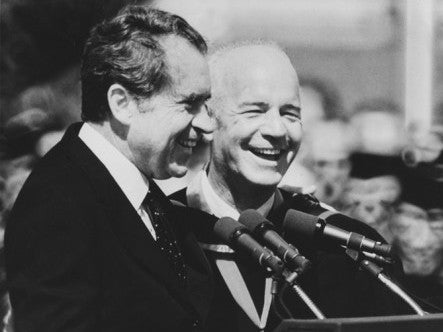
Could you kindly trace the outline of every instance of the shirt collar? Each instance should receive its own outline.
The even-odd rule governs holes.
[[[236,220],[238,220],[240,214],[239,211],[230,205],[222,198],[217,194],[211,185],[205,171],[200,171],[201,179],[201,185],[202,193],[212,213],[217,217],[230,217]],[[265,217],[271,210],[274,200],[275,194],[273,194],[267,201],[256,210]]]
[[[149,190],[149,181],[139,170],[135,165],[131,162],[116,148],[98,132],[87,123],[84,123],[79,133],[79,137],[102,163],[107,169],[135,209],[138,210],[140,207]]]

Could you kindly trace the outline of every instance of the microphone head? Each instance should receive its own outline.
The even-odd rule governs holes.
[[[300,211],[289,209],[286,214],[284,219],[283,226],[284,232],[289,235],[300,235],[304,237],[313,237],[316,233],[318,217]]]
[[[214,228],[214,232],[218,238],[228,245],[232,244],[233,237],[238,233],[240,234],[246,232],[246,227],[241,224],[237,221],[229,217],[222,217],[215,223]]]
[[[258,212],[257,211],[252,209],[248,209],[241,213],[241,214],[238,220],[241,224],[245,226],[249,231],[253,233],[257,231],[260,227],[263,227],[263,223],[267,224],[270,222]]]

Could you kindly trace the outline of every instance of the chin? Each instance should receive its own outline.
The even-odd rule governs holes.
[[[254,177],[249,176],[248,178],[247,176],[247,180],[257,186],[272,187],[270,186],[277,187],[282,178],[283,177],[279,174],[268,174],[270,175],[265,174],[261,174]]]
[[[168,175],[169,174],[168,178],[169,177],[173,177],[180,178],[186,175],[186,174],[188,170],[186,166],[184,165],[180,165],[176,164],[169,167]]]

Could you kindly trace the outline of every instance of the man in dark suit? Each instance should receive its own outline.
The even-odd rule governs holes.
[[[100,24],[92,30],[85,47],[81,72],[82,86],[82,117],[85,122],[71,125],[60,143],[46,155],[33,171],[17,199],[6,229],[6,259],[7,275],[16,331],[187,331],[202,330],[212,289],[210,267],[195,239],[175,212],[170,202],[151,180],[186,174],[186,163],[198,141],[212,132],[212,123],[208,116],[205,104],[210,94],[210,79],[205,55],[207,47],[201,35],[179,17],[165,12],[138,7],[128,7],[116,17]]]
[[[216,126],[212,143],[211,160],[208,169],[197,175],[187,188],[174,194],[171,198],[218,217],[228,216],[237,219],[242,211],[250,208],[255,209],[272,221],[281,233],[284,214],[289,209],[300,209],[313,213],[317,205],[287,192],[276,188],[297,152],[302,136],[301,105],[297,75],[287,55],[273,44],[248,43],[224,48],[212,55],[210,61],[212,92],[210,107]],[[191,218],[199,231],[198,237],[213,265],[217,278],[217,308],[210,313],[215,323],[212,330],[247,331],[272,330],[282,317],[315,318],[305,305],[288,289],[281,294],[282,301],[275,301],[272,309],[271,282],[254,263],[242,260],[241,256],[230,248],[218,242],[204,226],[211,222],[212,216],[199,214]],[[312,268],[299,278],[299,283],[314,300],[327,317],[343,317],[384,315],[406,312],[398,308],[391,294],[368,275],[358,269],[357,265],[340,250],[330,251],[316,248],[310,239],[302,239],[294,243],[312,263]],[[376,240],[383,240],[376,232],[361,222],[348,225],[339,222],[338,226],[361,233]]]

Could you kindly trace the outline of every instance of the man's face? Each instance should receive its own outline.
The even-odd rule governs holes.
[[[280,57],[270,56],[268,63],[260,62],[256,65],[249,65],[239,71],[233,66],[234,73],[230,82],[226,87],[227,90],[223,100],[214,112],[217,128],[214,134],[212,161],[215,167],[227,182],[237,181],[266,186],[277,186],[297,152],[301,138],[300,105],[297,76],[289,62]]]
[[[427,212],[421,208],[407,203],[402,203],[399,207],[397,213],[394,217],[390,226],[394,235],[394,239],[393,244],[396,248],[403,264],[405,272],[412,275],[427,276],[437,272],[441,268],[443,259],[443,249],[442,244],[438,236],[431,227],[428,217]]]
[[[201,138],[203,133],[211,133],[213,125],[208,116],[205,102],[210,97],[210,78],[206,58],[184,39],[176,36],[165,37],[162,41],[166,54],[168,71],[171,78],[171,85],[150,98],[138,102],[138,111],[133,115],[128,135],[128,144],[135,164],[146,176],[160,179],[185,176],[187,170],[186,165],[194,147]]]
[[[401,194],[401,186],[399,181],[395,176],[387,175],[364,179],[358,179],[354,178],[349,180],[342,194],[343,212],[374,227],[384,224],[389,224],[393,218],[394,212]]]
[[[339,121],[321,121],[311,125],[310,131],[307,134],[307,141],[305,141],[308,153],[303,162],[307,168],[311,170],[315,176],[316,189],[315,194],[321,201],[334,206],[340,202],[342,198],[343,190],[349,177],[350,169],[350,162],[349,158],[350,150],[349,136],[345,124]]]

